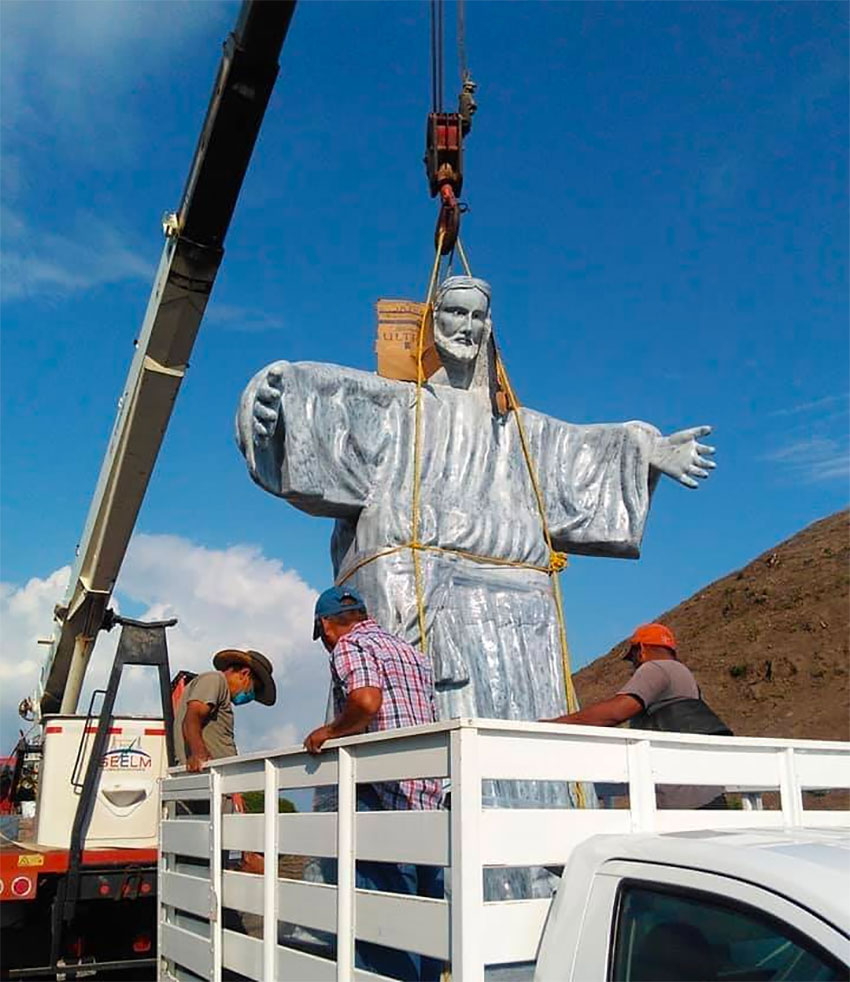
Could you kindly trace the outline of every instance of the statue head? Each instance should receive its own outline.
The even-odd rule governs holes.
[[[450,378],[458,374],[471,376],[475,369],[479,354],[491,331],[490,306],[491,289],[487,282],[470,276],[451,276],[441,283],[435,296],[433,325],[435,345],[443,365]]]

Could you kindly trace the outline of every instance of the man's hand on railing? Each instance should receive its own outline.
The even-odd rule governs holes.
[[[188,757],[186,765],[189,772],[198,772],[202,770],[204,764],[211,759],[211,756],[205,747],[199,748]]]
[[[313,754],[320,754],[323,744],[329,739],[364,733],[382,705],[383,693],[379,687],[365,686],[352,690],[348,695],[341,711],[330,724],[323,725],[311,732],[304,741],[305,750]]]
[[[205,762],[212,759],[204,741],[202,733],[205,722],[210,717],[211,705],[191,698],[187,705],[182,728],[183,738],[188,746],[189,752],[186,769],[190,772],[197,772],[201,770]]]
[[[304,746],[307,751],[312,754],[320,754],[323,745],[332,735],[330,729],[327,725],[323,725],[312,731],[306,738],[304,742]]]

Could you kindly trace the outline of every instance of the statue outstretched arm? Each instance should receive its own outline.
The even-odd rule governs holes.
[[[697,479],[705,479],[715,465],[711,459],[714,449],[698,441],[710,432],[710,427],[696,427],[665,436],[655,427],[643,421],[632,421],[622,424],[595,424],[578,426],[553,420],[529,411],[524,411],[545,490],[547,512],[555,548],[572,553],[638,558],[653,493],[661,474],[666,474],[689,488],[697,487]]]
[[[236,439],[253,480],[266,490],[281,497],[310,514],[338,518],[357,517],[387,460],[386,443],[392,436],[392,416],[401,396],[382,379],[364,372],[326,364],[278,361],[267,366],[250,381],[242,396],[236,419]]]

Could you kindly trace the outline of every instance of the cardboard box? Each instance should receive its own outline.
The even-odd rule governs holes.
[[[375,348],[377,356],[377,370],[379,375],[392,379],[415,382],[417,378],[417,353],[418,337],[423,315],[426,319],[423,355],[423,372],[426,379],[432,376],[441,366],[440,360],[434,344],[431,309],[424,302],[396,299],[379,299],[376,304],[377,322],[377,338]]]

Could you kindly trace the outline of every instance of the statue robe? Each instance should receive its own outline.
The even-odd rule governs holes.
[[[516,419],[493,415],[488,390],[425,384],[422,395],[422,444],[419,536],[421,544],[527,565],[514,567],[470,559],[453,552],[420,552],[426,616],[427,647],[432,658],[440,717],[472,716],[530,720],[561,714],[566,710],[556,616],[548,574],[527,566],[547,567],[549,559],[533,488],[522,453]],[[237,419],[237,439],[255,483],[311,514],[337,519],[331,543],[334,575],[360,590],[372,615],[388,630],[418,644],[419,631],[411,549],[379,554],[410,543],[414,450],[415,385],[329,364],[279,362],[258,373],[245,390]],[[648,461],[657,430],[645,423],[574,425],[522,408],[524,426],[541,487],[554,548],[563,552],[637,558],[654,484]],[[276,430],[268,442],[259,446],[252,436],[252,414],[256,392],[272,366],[281,371],[283,395]]]
[[[419,542],[448,551],[420,551],[428,650],[433,660],[438,715],[531,720],[564,714],[566,705],[556,614],[547,568],[549,556],[515,418],[494,415],[487,388],[457,389],[445,384],[428,384],[423,388]],[[256,484],[310,514],[336,519],[331,545],[334,576],[361,591],[371,615],[386,629],[418,645],[419,629],[412,554],[410,545],[414,460],[415,385],[329,364],[277,362],[256,375],[243,394],[236,421],[237,441]],[[650,471],[650,450],[659,431],[644,422],[576,426],[522,408],[523,423],[543,495],[553,546],[561,552],[637,558],[657,475]],[[483,804],[493,807],[563,807],[573,804],[574,787],[564,782],[484,781]],[[492,870],[485,877],[485,898],[490,900],[550,895],[554,881],[544,870]],[[261,444],[253,437],[253,411],[257,390],[272,367],[280,371],[283,393],[275,432]],[[336,807],[316,799],[318,809]],[[596,797],[585,785],[586,799]]]

